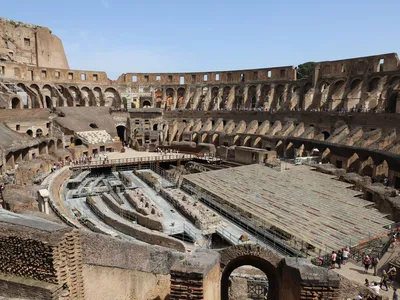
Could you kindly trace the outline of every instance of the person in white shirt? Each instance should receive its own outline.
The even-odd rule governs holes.
[[[376,281],[374,284],[375,285],[370,286],[371,291],[372,289],[378,296],[380,293],[380,287]]]

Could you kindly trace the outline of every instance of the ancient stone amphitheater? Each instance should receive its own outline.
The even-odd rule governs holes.
[[[341,299],[356,291],[343,291],[342,277],[324,266],[314,266],[316,258],[349,245],[355,253],[385,253],[389,228],[399,221],[400,143],[397,132],[400,128],[400,61],[395,53],[315,63],[313,73],[298,79],[298,67],[290,66],[245,70],[192,73],[126,73],[111,81],[105,72],[70,70],[61,41],[47,28],[0,18],[0,182],[5,188],[0,194],[0,297],[7,299],[243,299],[233,286],[242,284],[242,296],[254,299]],[[262,275],[255,274],[242,266],[250,266],[260,269]]]

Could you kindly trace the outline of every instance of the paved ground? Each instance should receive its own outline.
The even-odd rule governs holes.
[[[366,274],[364,271],[364,265],[358,264],[351,262],[348,263],[340,269],[335,269],[335,272],[353,281],[363,284],[365,283],[365,279],[368,279],[370,283],[374,281],[380,283],[380,276],[383,270],[388,270],[388,262],[395,257],[400,256],[400,244],[397,244],[394,249],[390,248],[384,255],[381,259],[378,265],[378,276],[373,276],[373,271],[371,268]],[[391,300],[392,299],[393,289],[389,289],[387,292],[384,288],[381,291],[380,295],[387,297]],[[400,288],[400,284],[396,282],[393,287]]]

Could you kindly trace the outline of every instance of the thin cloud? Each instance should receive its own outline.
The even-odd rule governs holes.
[[[107,10],[109,7],[109,2],[105,0],[102,0],[102,4]]]

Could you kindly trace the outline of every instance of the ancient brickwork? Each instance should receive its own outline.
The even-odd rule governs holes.
[[[0,272],[34,279],[51,283],[58,283],[59,279],[55,268],[54,259],[54,247],[34,239],[26,239],[15,236],[7,236],[2,234],[0,241]]]
[[[170,298],[171,300],[188,299],[203,299],[203,274],[189,274],[181,272],[171,272],[171,287]]]
[[[84,299],[84,294],[82,270],[82,249],[80,236],[79,231],[75,230],[66,234],[60,244],[56,248],[54,252],[55,264],[55,268],[57,269],[57,273],[58,281],[63,283],[67,285],[69,289],[71,299]]]
[[[321,286],[302,284],[301,289],[301,295],[300,299],[302,300],[306,300],[311,299],[309,300],[318,299],[329,299],[334,300],[339,299],[339,287]]]

